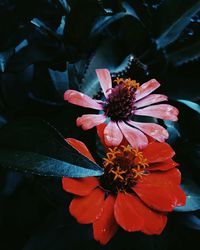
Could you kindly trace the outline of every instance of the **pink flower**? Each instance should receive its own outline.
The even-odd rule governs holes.
[[[97,69],[96,72],[102,89],[106,99],[105,101],[96,100],[84,94],[74,90],[67,90],[64,95],[64,99],[69,102],[80,106],[98,110],[101,111],[100,114],[87,114],[77,118],[77,126],[82,126],[83,130],[87,130],[106,122],[107,118],[109,121],[104,130],[104,138],[107,146],[116,146],[120,144],[124,136],[128,141],[132,147],[144,148],[148,143],[147,135],[152,137],[160,142],[164,142],[169,137],[167,130],[155,123],[144,123],[132,121],[135,115],[156,117],[155,118],[177,121],[178,110],[174,107],[168,104],[164,104],[150,105],[168,100],[167,96],[159,94],[150,94],[160,86],[159,82],[154,79],[148,81],[140,86],[135,80],[118,78],[113,82],[116,82],[116,86],[112,88],[112,82],[110,74],[107,69]]]

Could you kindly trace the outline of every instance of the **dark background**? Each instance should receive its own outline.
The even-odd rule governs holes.
[[[199,115],[200,79],[199,75],[200,65],[200,0],[150,0],[146,1],[94,0],[0,0],[0,168],[0,250],[63,250],[80,249],[90,250],[100,249],[141,250],[197,249],[199,244],[200,217],[200,192],[199,181],[200,172]],[[95,68],[109,68],[113,77],[130,77],[142,83],[150,78],[156,78],[161,84],[159,92],[169,96],[169,102],[180,109],[179,122],[157,121],[167,128],[170,136],[168,141],[176,151],[176,159],[179,163],[183,178],[182,187],[189,198],[187,206],[170,214],[166,230],[159,236],[147,236],[141,233],[128,233],[120,230],[107,246],[103,247],[93,240],[91,225],[79,225],[69,214],[68,206],[72,197],[62,190],[60,169],[51,169],[53,176],[49,176],[47,170],[49,166],[43,166],[43,171],[38,167],[35,175],[31,162],[25,165],[11,157],[2,157],[1,152],[5,149],[28,149],[45,155],[44,151],[54,159],[57,145],[52,142],[60,136],[77,138],[85,142],[96,157],[98,147],[95,140],[95,129],[85,133],[76,127],[75,122],[77,116],[88,111],[63,102],[63,92],[69,88],[79,90],[93,97],[101,96],[95,72]],[[44,135],[43,139],[48,142],[45,149],[40,147],[41,141],[40,133]],[[59,150],[58,158],[68,163],[68,158],[64,159]],[[48,131],[50,124],[57,132]],[[46,125],[40,125],[41,118]],[[35,120],[30,125],[30,118]],[[20,133],[22,127],[26,132]]]

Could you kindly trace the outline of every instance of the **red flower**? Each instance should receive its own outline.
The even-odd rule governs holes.
[[[67,90],[64,95],[64,99],[73,104],[94,109],[101,111],[101,114],[87,114],[82,116],[77,119],[77,125],[82,127],[85,131],[100,124],[105,123],[108,119],[108,123],[104,131],[104,137],[107,146],[116,146],[120,144],[124,136],[133,147],[143,148],[148,144],[148,140],[146,134],[163,143],[168,137],[168,132],[160,125],[153,123],[144,123],[132,121],[135,116],[150,116],[162,119],[175,121],[177,120],[178,110],[173,106],[166,104],[156,104],[167,100],[167,96],[159,94],[150,94],[161,85],[154,79],[150,80],[140,86],[135,80],[118,78],[113,82],[116,82],[116,86],[112,88],[112,82],[110,74],[107,69],[97,69],[96,71],[100,84],[105,96],[105,101],[95,100],[84,94],[74,90]]]
[[[104,174],[101,178],[94,177],[80,178],[63,178],[62,183],[65,191],[75,194],[76,196],[71,202],[69,209],[71,214],[76,218],[79,223],[87,224],[92,223],[94,238],[102,244],[106,244],[116,233],[119,226],[129,232],[140,231],[148,235],[159,234],[163,231],[167,221],[167,212],[171,211],[177,206],[184,206],[186,198],[184,193],[180,187],[181,176],[179,170],[175,168],[178,164],[171,159],[175,153],[169,144],[152,141],[142,150],[134,149],[128,144],[106,149],[106,156],[103,160]],[[92,161],[94,161],[85,144],[77,140],[69,138],[67,142]]]

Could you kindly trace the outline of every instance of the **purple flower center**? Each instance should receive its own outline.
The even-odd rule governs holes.
[[[104,111],[107,116],[113,121],[117,122],[118,121],[125,121],[127,120],[133,115],[134,111],[135,94],[136,88],[132,87],[127,87],[127,86],[123,84],[119,84],[114,88],[112,89],[110,94],[108,95],[107,102],[104,107]]]

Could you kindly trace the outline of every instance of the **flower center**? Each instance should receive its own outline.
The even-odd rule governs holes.
[[[138,88],[139,88],[139,84],[135,81],[130,79],[117,78],[117,79],[113,81],[116,82],[117,85],[112,89],[110,94],[108,95],[107,102],[104,107],[105,114],[112,120],[115,121],[126,121],[134,112],[135,93]]]
[[[101,178],[101,183],[102,187],[116,194],[118,191],[127,192],[132,192],[131,188],[139,181],[141,181],[143,175],[147,174],[149,172],[145,169],[148,167],[147,159],[144,157],[142,152],[138,151],[138,149],[133,149],[130,145],[126,146],[122,145],[114,148],[109,148],[103,163],[104,170],[104,174]]]

